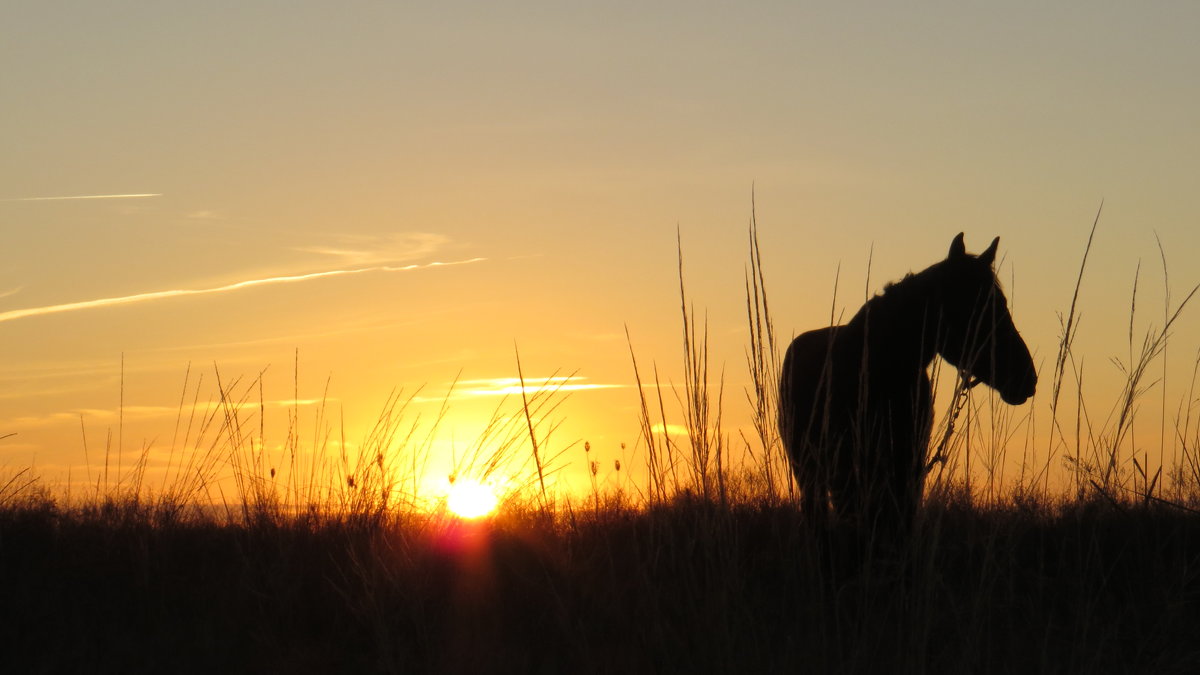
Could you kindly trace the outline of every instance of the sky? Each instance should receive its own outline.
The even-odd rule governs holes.
[[[1001,237],[999,271],[1023,334],[1047,380],[1091,225],[1104,204],[1079,302],[1085,402],[1098,428],[1121,389],[1117,359],[1128,361],[1131,296],[1138,277],[1134,340],[1164,321],[1164,258],[1174,306],[1200,279],[1193,262],[1200,251],[1200,98],[1196,3],[873,2],[135,3],[8,3],[0,32],[3,149],[0,183],[0,436],[0,470],[32,468],[51,482],[95,481],[105,443],[125,467],[149,447],[154,468],[169,462],[181,399],[213,400],[213,381],[252,383],[268,449],[283,447],[290,409],[312,440],[336,417],[335,442],[365,438],[393,388],[415,396],[406,414],[428,421],[449,403],[431,450],[430,473],[440,475],[466,452],[516,376],[564,384],[565,402],[541,423],[557,427],[547,447],[565,450],[563,480],[584,487],[590,459],[638,466],[638,399],[629,349],[666,384],[682,381],[677,236],[690,303],[708,320],[711,370],[724,376],[723,426],[735,445],[747,424],[744,278],[753,198],[775,328],[783,339],[851,313],[885,282],[938,261],[961,230],[972,252]],[[1200,336],[1200,306],[1176,322],[1159,383],[1145,397],[1145,426],[1155,433],[1191,407],[1187,388]],[[673,395],[666,395],[668,417],[682,423]]]

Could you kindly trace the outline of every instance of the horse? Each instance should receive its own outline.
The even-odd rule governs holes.
[[[800,491],[802,512],[814,523],[828,522],[831,506],[836,517],[862,521],[869,526],[903,529],[912,525],[923,493],[926,457],[932,426],[932,393],[928,369],[937,354],[957,368],[971,387],[981,382],[995,389],[1006,403],[1019,406],[1034,394],[1038,377],[1028,348],[1017,331],[993,268],[999,237],[979,256],[966,253],[963,233],[954,238],[946,258],[917,273],[911,273],[866,302],[849,322],[805,332],[793,340],[785,353],[780,382],[779,429]]]

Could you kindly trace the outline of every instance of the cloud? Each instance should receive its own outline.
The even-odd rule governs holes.
[[[528,395],[544,392],[563,392],[619,388],[627,387],[629,385],[583,383],[586,378],[575,376],[556,376],[548,378],[525,378],[523,388],[520,378],[499,378],[461,381],[459,384],[467,387],[460,392],[464,397],[521,395],[523,391]]]
[[[130,295],[11,310],[0,313],[0,323],[36,316],[112,306],[138,303],[169,298],[229,292],[262,285],[292,283],[328,277],[362,274],[372,272],[401,272],[436,267],[468,264],[487,260],[477,256],[476,258],[445,262],[440,261],[402,266],[390,266],[380,265],[358,268],[329,270],[302,274],[246,280],[222,286],[199,289],[181,289],[149,292]]]
[[[214,211],[206,210],[198,210],[200,211],[195,211],[185,214],[185,218],[196,220],[221,220],[222,216]]]
[[[459,380],[450,394],[450,398],[455,399],[496,396],[520,396],[523,390],[527,397],[542,393],[564,393],[568,392],[623,388],[633,386],[625,384],[603,384],[582,382],[588,378],[576,376],[554,376],[549,378],[527,377],[522,390],[521,379],[514,377],[468,380]],[[421,397],[413,399],[420,402],[443,401],[445,397]]]
[[[0,299],[12,296],[20,292],[25,286],[21,285],[11,289],[0,291]]]
[[[41,416],[27,416],[11,418],[4,421],[5,426],[20,430],[24,430],[61,424],[72,424],[78,426],[82,417],[92,421],[115,421],[119,415],[118,410],[81,408],[76,410],[52,413]],[[126,406],[123,410],[123,417],[125,421],[152,418],[177,414],[177,408],[162,406]]]
[[[681,435],[685,436],[688,434],[688,430],[686,426],[675,424],[654,423],[652,426],[652,432],[656,434],[671,435]]]
[[[33,197],[2,199],[1,202],[25,202],[48,201],[86,200],[109,199],[130,199],[149,198],[162,196],[162,193],[138,193],[134,194],[83,195],[69,196]]]
[[[349,265],[380,264],[408,260],[431,255],[450,241],[448,237],[439,234],[416,232],[405,232],[379,236],[361,235],[341,235],[332,245],[297,247],[293,250],[336,258]]]
[[[191,406],[147,406],[128,405],[121,409],[82,408],[50,413],[44,415],[14,417],[0,421],[4,429],[27,430],[65,424],[79,426],[81,418],[88,424],[117,422],[122,419],[125,423],[164,418],[172,418],[182,414],[185,420],[191,412]],[[341,399],[331,397],[324,399],[288,399],[263,401],[262,406],[280,408],[304,407],[333,404]],[[197,404],[196,411],[203,415],[222,408],[224,404],[217,400],[210,400]],[[258,400],[231,406],[237,410],[256,411],[259,405]]]
[[[288,399],[265,402],[264,405],[271,405],[277,407],[312,406],[331,403],[341,400],[335,397],[329,397],[322,399]]]

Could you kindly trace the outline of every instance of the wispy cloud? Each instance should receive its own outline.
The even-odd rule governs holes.
[[[4,428],[26,430],[64,424],[73,425],[77,428],[82,418],[87,423],[110,423],[120,419],[127,423],[131,421],[141,421],[178,416],[181,409],[177,406],[128,405],[121,409],[80,408],[37,416],[25,416],[10,418],[3,421]],[[337,402],[339,399],[330,397],[325,399],[289,399],[264,401],[263,405],[268,407],[289,408],[296,406],[308,407]],[[205,414],[221,408],[224,404],[217,400],[210,400],[196,405],[197,412]],[[257,409],[260,404],[256,401],[244,407]],[[183,414],[189,414],[187,409],[183,409]]]
[[[199,210],[185,214],[186,219],[199,220],[221,220],[222,216],[216,212],[208,210]]]
[[[25,202],[48,201],[85,200],[110,199],[130,199],[149,198],[162,196],[162,193],[133,193],[131,194],[86,195],[62,196],[51,196],[18,198],[0,199],[0,202]]]
[[[379,236],[369,235],[341,235],[331,245],[296,247],[295,250],[340,259],[343,263],[352,265],[379,264],[414,259],[431,255],[449,242],[449,238],[440,234],[417,232],[404,232]]]
[[[11,418],[5,421],[5,426],[20,430],[25,430],[63,424],[79,425],[81,417],[91,421],[114,421],[120,415],[125,421],[150,419],[177,414],[177,407],[159,406],[125,406],[123,410],[82,408],[69,411],[57,412],[39,416],[26,416]]]
[[[465,387],[461,392],[463,396],[497,396],[520,395],[523,391],[527,394],[549,391],[565,392],[602,389],[621,388],[628,385],[585,383],[586,378],[578,376],[556,376],[548,378],[525,378],[524,386],[519,378],[511,377],[461,381],[459,384]]]
[[[445,266],[462,265],[487,260],[477,256],[471,259],[443,262],[439,261],[401,266],[378,265],[369,267],[329,270],[296,275],[280,276],[247,280],[216,287],[197,289],[181,289],[158,291],[37,307],[12,310],[0,313],[0,323],[30,317],[81,310],[138,303],[171,298],[229,292],[264,285],[292,283],[330,277],[362,274],[372,272],[398,272]]]
[[[633,385],[623,384],[605,384],[584,382],[588,378],[577,376],[554,376],[548,378],[526,377],[523,388],[519,378],[511,377],[458,381],[450,395],[451,399],[497,396],[520,396],[523,392],[530,396],[544,392],[567,392],[627,388]],[[417,402],[442,401],[445,397],[416,397]]]
[[[20,292],[25,287],[20,285],[11,289],[0,291],[0,299],[12,296]]]
[[[652,426],[652,432],[656,434],[669,435],[687,435],[688,431],[687,427],[682,425],[667,423],[668,424],[658,423],[654,423]]]

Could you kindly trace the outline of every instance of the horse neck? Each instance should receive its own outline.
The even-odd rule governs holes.
[[[882,362],[901,370],[919,369],[923,371],[929,366],[937,352],[936,345],[937,319],[939,315],[939,307],[934,290],[933,270],[929,269],[896,283],[866,303],[849,324],[863,331],[863,337],[875,368],[881,366]]]

